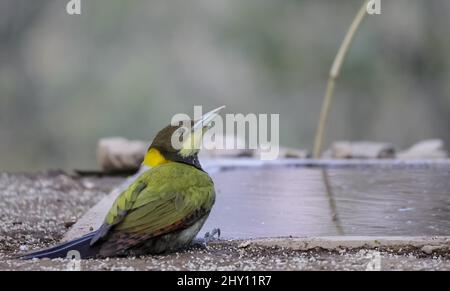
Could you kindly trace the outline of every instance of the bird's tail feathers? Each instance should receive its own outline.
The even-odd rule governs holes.
[[[84,259],[93,258],[97,256],[98,252],[98,247],[90,245],[91,239],[95,236],[96,232],[92,232],[82,237],[56,246],[22,255],[18,257],[24,260],[28,260],[36,258],[40,259],[43,258],[55,259],[56,258]]]

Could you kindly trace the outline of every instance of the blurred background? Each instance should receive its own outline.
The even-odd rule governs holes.
[[[280,143],[286,146],[312,149],[313,139],[329,69],[339,46],[363,0],[192,0],[188,1],[144,0],[81,0],[82,16],[68,16],[65,9],[68,0],[0,0],[0,170],[16,171],[56,168],[96,168],[95,154],[97,139],[106,136],[122,136],[135,139],[151,139],[157,130],[168,124],[173,114],[181,112],[192,114],[193,105],[204,105],[208,110],[226,104],[228,113],[280,113]],[[388,142],[404,148],[422,139],[440,137],[450,145],[450,31],[450,1],[434,0],[382,0],[382,14],[368,17],[358,33],[337,86],[325,147],[335,140],[372,140]]]

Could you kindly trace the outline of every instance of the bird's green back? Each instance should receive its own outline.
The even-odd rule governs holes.
[[[208,174],[190,165],[174,162],[157,166],[145,172],[125,191],[115,200],[104,222],[109,225],[114,225],[114,231],[120,231],[132,233],[143,233],[156,236],[183,227],[199,218],[210,211],[215,201],[214,185]]]

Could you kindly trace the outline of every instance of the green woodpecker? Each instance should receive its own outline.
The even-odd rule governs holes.
[[[145,156],[143,164],[151,168],[136,179],[125,191],[118,196],[107,214],[103,224],[99,229],[82,237],[58,246],[24,255],[22,259],[66,257],[69,252],[77,251],[82,259],[88,258],[156,254],[174,251],[187,246],[192,242],[208,217],[215,201],[215,195],[214,184],[210,177],[202,168],[198,159],[199,148],[203,135],[212,125],[212,121],[223,107],[220,107],[206,114],[199,120],[190,122],[191,127],[176,126],[170,125],[163,129],[156,135]],[[173,137],[182,142],[180,147],[173,147]]]

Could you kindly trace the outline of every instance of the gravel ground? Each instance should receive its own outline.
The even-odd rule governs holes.
[[[0,256],[17,252],[19,250],[33,249],[47,246],[57,243],[70,226],[91,207],[107,194],[110,190],[121,182],[122,178],[74,178],[61,171],[50,171],[33,174],[16,174],[0,173]]]
[[[120,270],[125,271],[144,270],[199,270],[207,271],[220,270],[224,271],[237,270],[367,270],[370,266],[377,267],[376,263],[369,264],[376,253],[369,250],[363,250],[347,252],[328,252],[320,250],[315,250],[302,252],[285,249],[253,246],[242,248],[235,242],[219,241],[211,244],[205,249],[193,248],[182,252],[165,255],[134,258],[128,258],[93,260],[84,260],[78,263],[63,259],[26,261],[8,260],[0,261],[0,270]],[[386,251],[379,253],[380,270],[450,270],[450,261],[448,257],[438,256],[425,256],[420,253],[409,253],[399,254]]]
[[[444,253],[427,255],[420,251],[397,252],[386,250],[379,252],[363,249],[351,251],[328,251],[322,250],[298,251],[276,247],[263,247],[238,241],[219,240],[212,243],[206,248],[194,248],[173,254],[135,258],[88,260],[77,262],[66,260],[43,260],[23,261],[10,258],[19,252],[46,247],[57,243],[70,225],[124,179],[119,178],[105,177],[72,177],[60,171],[54,171],[33,174],[0,174],[0,270],[171,270],[366,270],[368,266],[379,267],[383,270],[450,270],[450,255]]]

